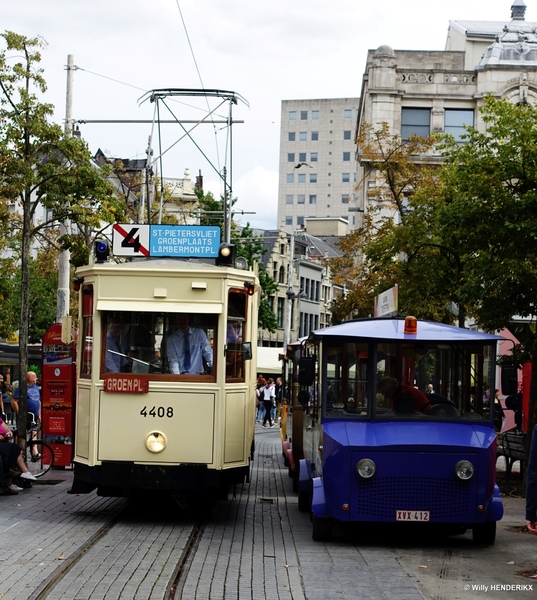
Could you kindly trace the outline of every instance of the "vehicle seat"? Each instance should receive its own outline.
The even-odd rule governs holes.
[[[450,403],[443,404],[436,404],[432,405],[428,415],[443,418],[459,418],[460,416],[459,412],[454,404]]]

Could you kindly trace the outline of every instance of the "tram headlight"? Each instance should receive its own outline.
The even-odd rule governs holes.
[[[370,459],[366,458],[359,461],[356,466],[356,471],[358,475],[362,478],[366,479],[370,478],[374,475],[376,471],[376,467],[375,463]]]
[[[467,480],[471,479],[474,474],[474,467],[471,462],[466,460],[462,460],[457,463],[455,468],[455,472],[458,478],[462,480]]]
[[[167,444],[167,439],[165,435],[161,432],[157,431],[152,431],[147,437],[145,441],[146,448],[151,452],[156,453],[160,453],[166,448]]]

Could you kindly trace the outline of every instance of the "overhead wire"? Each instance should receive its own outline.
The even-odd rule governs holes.
[[[205,88],[198,65],[190,38],[186,24],[180,5],[179,0],[176,0],[176,2],[185,34],[198,76],[202,89],[206,89]],[[213,130],[215,138],[216,158],[217,165],[219,173],[221,173],[220,157],[219,153],[219,149],[217,141],[217,137],[218,131],[216,125],[213,120]],[[207,108],[210,112],[210,108],[208,98],[206,98]],[[230,127],[228,123],[228,133]]]

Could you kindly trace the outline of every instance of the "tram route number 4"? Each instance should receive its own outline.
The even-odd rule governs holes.
[[[172,418],[173,416],[173,407],[161,407],[163,406],[149,408],[145,405],[140,412],[140,415],[144,417],[151,417],[156,418],[154,417],[165,418],[163,417]]]
[[[396,510],[396,521],[417,521],[426,522],[430,520],[430,511],[414,511]]]

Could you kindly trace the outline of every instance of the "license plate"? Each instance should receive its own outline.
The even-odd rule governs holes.
[[[396,510],[396,521],[428,522],[431,515],[429,511],[414,511]]]

